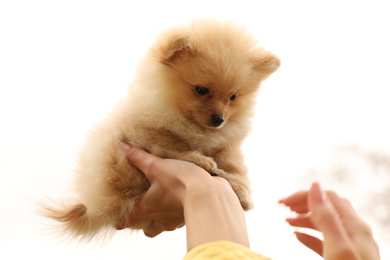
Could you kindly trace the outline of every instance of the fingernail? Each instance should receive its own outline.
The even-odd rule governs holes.
[[[325,202],[327,198],[326,194],[322,189],[320,184],[315,182],[315,183],[312,184],[312,189],[314,193],[315,199],[319,202]]]
[[[123,150],[128,151],[131,147],[129,144],[122,142],[121,141],[121,146]]]

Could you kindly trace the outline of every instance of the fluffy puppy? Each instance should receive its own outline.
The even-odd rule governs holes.
[[[124,142],[141,147],[152,153],[164,158],[174,158],[195,163],[210,173],[226,178],[230,183],[238,197],[243,208],[248,211],[252,206],[248,177],[240,147],[243,140],[249,131],[252,111],[260,83],[279,67],[280,61],[275,55],[256,45],[256,41],[243,29],[228,23],[221,23],[213,21],[196,21],[187,27],[175,28],[163,33],[141,63],[135,79],[130,88],[127,98],[117,106],[111,115],[92,130],[79,157],[79,165],[75,178],[76,198],[67,203],[63,202],[56,206],[45,206],[46,215],[60,222],[62,233],[77,239],[90,239],[99,234],[107,234],[124,215],[130,214],[139,199],[151,185],[143,173],[128,163],[119,143]]]

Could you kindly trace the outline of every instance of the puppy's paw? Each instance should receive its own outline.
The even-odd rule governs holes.
[[[251,196],[240,196],[238,197],[241,205],[244,210],[246,211],[250,210],[254,208],[254,204],[251,198],[249,197]]]
[[[213,168],[215,169],[210,169],[212,170],[208,171],[209,172],[211,176],[216,176],[226,178],[224,177],[228,175],[228,172],[227,174],[224,170],[217,168]]]
[[[224,178],[229,182],[237,196],[243,209],[247,211],[253,208],[254,204],[251,198],[251,194],[250,190],[249,183],[244,180],[246,179],[235,175],[229,174],[220,170],[219,169],[218,176],[219,176]]]
[[[208,172],[213,175],[218,175],[218,170],[219,170],[217,165],[213,158],[204,156],[201,156],[192,161],[194,163]]]
[[[218,172],[219,170],[217,164],[214,160],[213,158],[205,156],[202,154],[198,152],[186,152],[182,153],[179,153],[181,154],[175,158],[177,159],[184,160],[190,162],[191,162],[202,168],[211,174],[217,174],[218,176]]]

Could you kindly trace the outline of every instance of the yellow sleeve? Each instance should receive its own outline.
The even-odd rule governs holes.
[[[238,244],[232,242],[224,241],[219,241],[217,242],[213,242],[204,244],[196,247],[189,251],[183,260],[209,260],[213,259],[218,260],[222,259],[226,260],[241,259],[246,260],[244,259],[257,260],[271,260],[271,259],[263,256],[254,252],[248,248]]]

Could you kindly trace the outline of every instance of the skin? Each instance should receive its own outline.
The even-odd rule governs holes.
[[[144,221],[152,223],[143,230],[146,236],[153,237],[165,231],[171,231],[186,225],[187,233],[187,246],[188,250],[205,243],[224,240],[240,244],[249,247],[249,242],[244,213],[236,195],[227,181],[219,177],[213,177],[201,168],[192,163],[178,160],[160,158],[150,154],[137,147],[131,147],[126,144],[121,145],[127,153],[128,162],[142,170],[152,185],[136,206],[132,214],[126,216],[118,223],[116,228],[120,230]],[[333,191],[323,191],[318,183],[313,183],[310,190],[297,192],[279,201],[299,215],[295,218],[286,219],[289,224],[296,227],[303,227],[317,230],[323,233],[324,241],[303,233],[295,232],[298,240],[327,260],[380,260],[378,246],[373,237],[371,229],[357,214],[347,199],[341,198]]]
[[[378,246],[373,237],[372,230],[358,215],[348,200],[340,197],[334,191],[323,191],[318,183],[313,183],[310,191],[300,191],[291,195],[288,197],[279,201],[281,203],[285,205],[298,214],[297,218],[291,218],[285,219],[289,224],[296,227],[302,227],[317,230],[323,233],[324,241],[309,235],[299,232],[295,232],[297,239],[303,244],[328,260],[379,260],[380,258]]]
[[[121,220],[117,225],[116,229],[122,229],[128,226],[132,226],[144,221],[151,221],[150,225],[144,229],[145,236],[154,237],[164,231],[170,231],[186,225],[187,233],[187,249],[189,250],[204,243],[223,240],[237,243],[249,247],[249,242],[244,212],[236,195],[227,181],[219,177],[213,177],[206,171],[192,163],[178,160],[160,158],[150,154],[137,147],[131,147],[126,144],[121,145],[127,152],[127,158],[129,162],[141,170],[151,183],[151,187],[138,203],[133,213]]]

